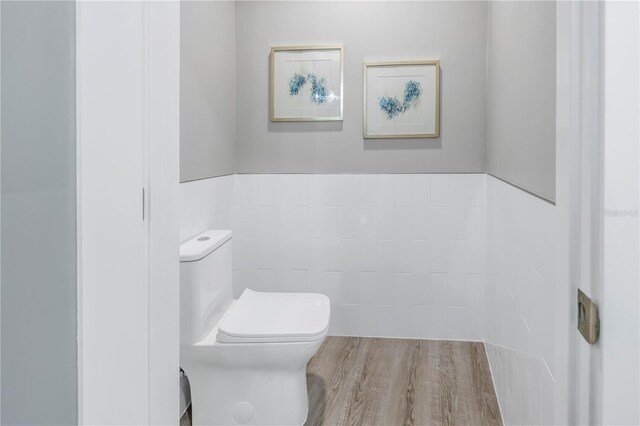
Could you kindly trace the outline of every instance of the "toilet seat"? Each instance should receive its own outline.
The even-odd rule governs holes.
[[[325,296],[320,294],[256,292],[247,288],[240,297],[229,309],[219,324],[216,341],[223,343],[311,342],[323,339],[327,334],[330,318],[330,300]]]

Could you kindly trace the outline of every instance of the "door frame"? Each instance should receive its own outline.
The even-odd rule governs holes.
[[[638,112],[638,56],[638,25],[640,13],[637,2],[558,2],[557,29],[557,205],[559,214],[557,318],[565,318],[556,325],[556,348],[559,365],[556,424],[638,424],[640,416],[631,401],[640,399],[638,371],[640,326],[638,316],[638,243],[640,235],[638,228]],[[601,318],[600,341],[590,346],[577,331],[577,291],[580,287],[598,306]],[[631,212],[622,218],[615,215],[615,211]],[[626,220],[622,231],[616,222]],[[627,127],[620,126],[623,116]]]
[[[603,188],[602,249],[601,326],[600,349],[601,379],[596,394],[600,399],[601,408],[599,424],[640,424],[640,324],[639,308],[640,304],[640,229],[638,215],[640,192],[640,8],[639,2],[607,2],[603,3],[602,31],[603,35],[602,48],[602,105],[603,119],[602,144]]]
[[[599,52],[599,33],[592,26],[599,21],[597,8],[589,8],[579,2],[557,2],[557,49],[556,152],[556,206],[558,213],[556,316],[555,348],[558,365],[557,370],[555,424],[590,424],[592,416],[589,409],[589,396],[583,393],[591,389],[590,364],[590,352],[581,347],[577,330],[577,291],[579,286],[596,301],[598,292],[592,280],[590,265],[592,261],[592,237],[599,234],[590,206],[601,194],[592,192],[590,180],[597,168],[597,160],[592,156],[598,145],[598,137],[594,138],[593,128],[585,130],[585,126],[599,126],[600,116],[590,108],[592,99],[587,99],[586,93],[594,93],[592,85],[598,86],[597,76],[598,68],[586,58]]]

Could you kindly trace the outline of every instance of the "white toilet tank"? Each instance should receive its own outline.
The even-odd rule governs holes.
[[[209,333],[233,301],[232,255],[231,230],[209,230],[181,244],[180,249],[180,333],[181,345],[192,345],[204,339]]]

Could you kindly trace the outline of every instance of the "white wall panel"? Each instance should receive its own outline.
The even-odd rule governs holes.
[[[484,337],[498,397],[505,424],[553,424],[555,381],[554,377],[555,361],[554,349],[555,275],[555,234],[556,210],[555,206],[493,177],[487,175],[486,188],[486,269],[485,318]]]
[[[78,379],[77,368],[76,251],[76,185],[75,162],[76,158],[75,45],[76,38],[74,2],[32,2],[0,2],[1,78],[1,217],[2,249],[1,256],[1,344],[0,423],[10,425],[77,424]]]
[[[231,210],[233,203],[235,179],[233,175],[199,180],[180,184],[179,190],[180,212],[180,241],[183,242],[208,229],[231,229]]]
[[[481,340],[484,291],[484,174],[244,174],[236,176],[236,193],[233,211],[235,286],[237,296],[246,288],[262,291],[313,291],[327,294],[332,300],[332,335],[345,335]]]

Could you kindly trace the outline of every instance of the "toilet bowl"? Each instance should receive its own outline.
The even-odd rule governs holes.
[[[232,300],[231,263],[231,231],[208,231],[181,245],[181,366],[189,376],[191,384],[193,425],[227,425],[238,424],[283,425],[299,425],[305,422],[308,411],[308,397],[306,383],[306,365],[320,347],[328,331],[330,316],[330,302],[326,296],[319,294],[258,292],[246,289],[237,300]]]

